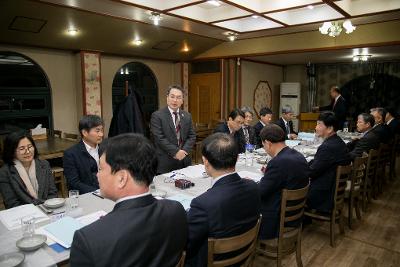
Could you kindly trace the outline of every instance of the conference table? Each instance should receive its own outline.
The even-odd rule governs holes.
[[[79,142],[67,139],[56,137],[49,136],[48,138],[39,140],[35,140],[35,143],[39,154],[39,158],[42,159],[49,160],[47,159],[61,158],[63,157],[64,151],[76,144]]]
[[[207,176],[205,172],[204,165],[199,164],[169,173],[163,174],[155,177],[153,183],[150,187],[152,194],[159,199],[163,198],[175,200],[181,202],[185,209],[189,208],[192,199],[208,190],[212,185],[212,178]],[[68,261],[70,252],[67,248],[57,253],[52,247],[46,245],[33,252],[24,252],[25,256],[25,260],[21,266],[53,266]],[[258,149],[252,156],[252,160],[246,160],[246,154],[240,154],[236,167],[236,170],[241,177],[254,180],[257,182],[262,178],[263,174],[262,169],[271,158],[262,149]],[[91,193],[87,193],[79,196],[79,216],[87,215],[99,211],[110,212],[114,206],[114,202],[95,195]],[[16,245],[16,241],[22,237],[22,233],[20,229],[12,230],[8,230],[4,224],[0,221],[0,255],[5,253],[18,251]],[[306,157],[310,157],[316,150],[317,145],[303,145],[297,144],[294,148],[304,152]],[[195,185],[186,189],[177,188],[174,183],[176,179],[187,179]],[[55,220],[55,216],[49,215],[46,221],[37,224],[36,229]]]

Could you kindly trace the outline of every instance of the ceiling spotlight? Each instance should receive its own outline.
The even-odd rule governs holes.
[[[143,42],[144,41],[140,39],[136,39],[132,41],[132,44],[136,46],[140,46]]]
[[[311,10],[315,8],[314,7],[313,5],[308,5],[307,8]]]
[[[75,28],[69,28],[67,31],[68,35],[72,36],[76,36],[78,34],[78,30]]]
[[[222,4],[218,1],[214,0],[211,0],[207,1],[207,3],[214,6],[218,7]]]
[[[156,12],[151,12],[151,16],[148,18],[153,21],[153,24],[157,26],[158,24],[159,26],[159,21],[163,20],[162,19],[162,17],[160,13]]]
[[[353,55],[353,61],[356,62],[360,62],[358,61],[364,62],[368,61],[372,56],[373,55],[367,54],[362,54],[360,55]]]
[[[257,15],[252,15],[251,17],[255,19],[259,18],[259,16]]]
[[[237,38],[238,34],[236,33],[231,32],[227,34],[227,38],[231,41],[235,41]]]

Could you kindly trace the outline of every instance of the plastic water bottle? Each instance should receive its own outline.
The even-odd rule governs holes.
[[[246,144],[245,149],[245,165],[248,166],[253,166],[253,157],[254,145],[250,144]]]
[[[343,132],[347,133],[348,131],[348,122],[344,122],[343,131]]]

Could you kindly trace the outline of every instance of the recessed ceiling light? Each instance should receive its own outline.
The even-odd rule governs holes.
[[[219,7],[221,4],[219,1],[214,0],[210,0],[206,2],[208,3],[208,4]]]
[[[156,12],[151,12],[151,16],[148,18],[153,21],[153,24],[157,26],[159,25],[159,21],[163,20],[162,19],[162,17],[160,13]]]
[[[311,10],[315,8],[314,7],[313,5],[308,5],[307,8]]]
[[[227,38],[231,41],[235,41],[237,38],[238,35],[239,34],[235,33],[232,32],[228,34]]]
[[[78,34],[78,30],[75,28],[69,28],[67,31],[68,35],[72,36],[76,36]]]
[[[259,16],[257,15],[252,15],[251,17],[255,19],[259,18]]]
[[[188,52],[189,50],[190,49],[186,46],[181,50],[184,52]]]
[[[138,46],[140,46],[143,42],[144,41],[140,39],[136,39],[132,41],[132,44]]]

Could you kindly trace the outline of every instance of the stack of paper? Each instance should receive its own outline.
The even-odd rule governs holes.
[[[0,212],[0,218],[1,222],[5,225],[8,230],[13,230],[17,229],[21,227],[21,220],[23,217],[30,216],[36,218],[35,223],[41,222],[47,220],[49,220],[49,217],[39,209],[39,208],[32,204],[25,204],[27,205],[23,205],[10,209],[4,210]]]
[[[186,211],[189,210],[191,202],[192,201],[194,197],[189,196],[182,194],[178,194],[173,196],[167,198],[167,199],[176,201],[180,202]]]
[[[236,173],[242,178],[250,179],[256,182],[259,182],[263,176],[261,173],[257,173],[248,171],[240,171]]]

